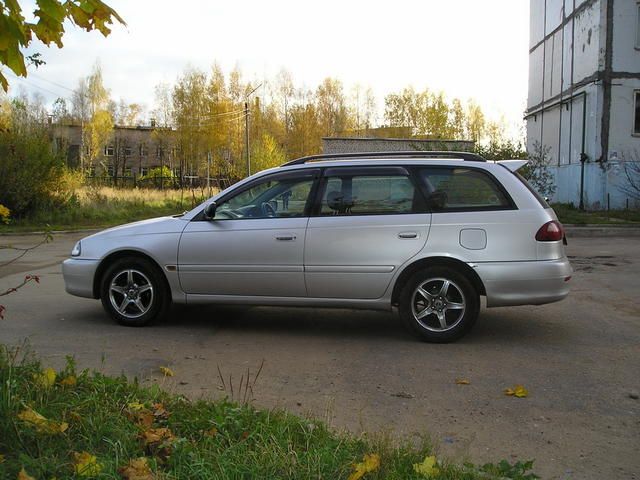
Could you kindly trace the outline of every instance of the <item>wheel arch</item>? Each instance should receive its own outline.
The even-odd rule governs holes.
[[[149,255],[139,250],[126,249],[124,250],[118,250],[110,253],[101,260],[94,275],[93,284],[93,295],[96,299],[100,298],[100,286],[104,273],[111,263],[121,258],[130,257],[134,257],[144,259],[150,262],[161,274],[167,292],[172,292],[166,274],[157,261]]]
[[[395,282],[392,293],[391,300],[391,305],[398,305],[402,289],[411,276],[416,272],[427,267],[440,266],[446,266],[457,270],[468,277],[474,287],[479,295],[486,295],[486,289],[481,279],[475,270],[465,262],[451,257],[436,256],[434,257],[428,257],[419,259],[406,266],[400,274]]]

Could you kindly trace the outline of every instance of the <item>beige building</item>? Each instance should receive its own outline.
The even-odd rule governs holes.
[[[91,165],[86,166],[90,173],[96,175],[139,176],[144,175],[152,168],[166,166],[177,174],[178,163],[174,143],[174,131],[168,131],[163,132],[152,126],[139,126],[133,127],[115,126],[111,138]],[[80,125],[63,125],[55,124],[51,126],[53,139],[57,148],[66,150],[68,164],[73,167],[81,167],[82,129]]]

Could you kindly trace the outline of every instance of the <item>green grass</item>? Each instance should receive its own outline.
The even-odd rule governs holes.
[[[414,471],[413,465],[424,460],[432,452],[427,441],[418,446],[396,445],[386,437],[357,436],[331,431],[323,422],[298,417],[283,411],[259,410],[249,405],[240,405],[227,401],[191,401],[182,396],[167,393],[158,387],[144,388],[122,377],[115,378],[88,371],[76,373],[72,360],[49,387],[37,380],[43,370],[39,362],[31,357],[0,347],[0,455],[0,478],[15,479],[22,468],[34,478],[74,478],[74,452],[89,452],[101,467],[97,478],[122,478],[117,471],[133,459],[145,457],[156,478],[177,479],[309,479],[313,478],[346,479],[365,454],[379,454],[379,468],[364,475],[365,479],[416,479],[420,478],[463,479],[507,478],[532,479],[538,477],[528,472],[532,464],[500,462],[479,467],[469,464],[459,465],[438,461],[439,474],[428,477]],[[28,406],[51,421],[69,423],[65,432],[44,433],[18,417]],[[162,443],[144,444],[144,434],[151,428],[169,428],[170,438]],[[61,381],[72,376],[78,379],[76,384],[64,386]],[[154,423],[143,426],[136,421],[136,415]]]
[[[593,224],[626,225],[631,225],[635,223],[640,223],[640,210],[624,210],[598,211],[582,211],[570,204],[555,203],[551,205],[556,213],[561,223],[566,224],[574,224],[578,225]]]

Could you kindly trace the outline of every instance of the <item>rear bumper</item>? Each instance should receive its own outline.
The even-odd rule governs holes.
[[[71,258],[64,261],[62,265],[62,269],[65,286],[65,290],[70,294],[77,296],[89,298],[95,298],[93,288],[94,276],[100,260],[92,260]]]
[[[568,295],[570,289],[568,278],[572,275],[573,271],[567,257],[555,260],[520,262],[492,262],[475,264],[474,268],[480,277],[486,289],[487,307],[546,304],[562,300]]]

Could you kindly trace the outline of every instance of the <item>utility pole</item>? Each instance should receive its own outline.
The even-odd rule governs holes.
[[[211,196],[210,179],[211,156],[211,151],[208,151],[207,160],[207,186],[208,196]]]
[[[250,155],[249,146],[249,114],[248,101],[245,101],[244,104],[245,128],[245,148],[246,152],[247,170],[247,176],[251,175]]]
[[[251,176],[251,170],[249,144],[249,97],[257,90],[263,85],[261,83],[245,96],[244,108],[245,124],[245,143],[247,166],[247,176]]]

